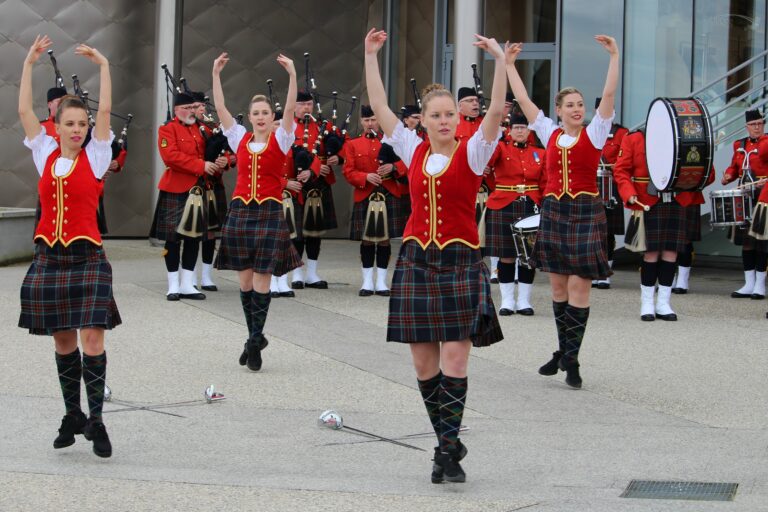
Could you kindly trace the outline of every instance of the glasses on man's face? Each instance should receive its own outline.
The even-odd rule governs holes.
[[[751,122],[746,124],[746,126],[752,128],[756,128],[764,126],[765,122],[763,121],[754,121],[756,122]]]
[[[515,125],[511,126],[512,131],[513,130],[523,130],[527,129],[527,126],[525,125]]]

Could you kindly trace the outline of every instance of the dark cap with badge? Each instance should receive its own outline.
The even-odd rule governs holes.
[[[468,97],[477,97],[477,93],[474,88],[468,87],[461,87],[458,91],[457,97],[458,101],[462,101],[464,99]]]

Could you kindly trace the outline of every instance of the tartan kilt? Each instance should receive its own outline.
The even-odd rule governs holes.
[[[226,221],[223,227],[219,249],[215,263],[216,268],[239,271],[250,269],[257,273],[272,274],[279,276],[300,266],[301,261],[290,239],[281,204],[273,200],[267,200],[259,205],[255,200],[246,205],[241,199],[234,199],[230,204]]]
[[[213,182],[212,187],[215,197],[216,212],[220,223],[220,226],[214,230],[208,231],[204,234],[203,238],[208,240],[221,238],[221,230],[226,218],[228,204],[228,200],[224,184],[223,183]]]
[[[385,202],[387,217],[387,225],[390,238],[401,238],[408,218],[402,208],[402,201],[388,192],[385,192],[386,199]],[[358,241],[362,240],[364,232],[366,217],[370,201],[368,197],[362,201],[355,203],[352,211],[350,223],[350,239]]]
[[[605,209],[599,197],[582,194],[572,198],[565,196],[560,200],[552,196],[545,197],[542,204],[540,225],[533,251],[533,259],[537,267],[544,271],[564,275],[574,275],[588,279],[604,279],[612,274],[608,264],[606,243],[607,235]]]
[[[312,185],[308,185],[302,189],[302,194],[304,194],[304,203],[306,204],[307,193],[311,190],[316,189],[320,191],[321,195],[321,200],[323,208],[326,230],[336,229],[338,226],[331,185],[330,187],[325,180],[317,180]]]
[[[87,241],[79,240],[66,247],[57,242],[52,248],[42,242],[36,243],[33,261],[25,276],[20,290],[21,310],[18,326],[29,330],[29,334],[50,335],[56,332],[91,327],[111,329],[122,323],[113,295],[111,266],[107,259],[103,248]]]
[[[749,224],[745,226],[733,226],[726,230],[729,239],[734,245],[741,246],[743,251],[747,251],[768,252],[768,240],[758,240],[753,236],[749,234],[750,225]]]
[[[178,193],[173,193],[160,191],[149,236],[157,239],[172,242],[178,241],[182,239],[182,235],[177,233],[177,229],[181,220],[186,202],[189,195],[188,192]]]
[[[686,225],[686,237],[688,242],[702,241],[701,206],[697,204],[685,207]]]
[[[608,235],[625,235],[624,216],[624,209],[620,201],[611,208],[605,208],[607,223],[607,231]]]
[[[393,196],[394,201],[395,199],[395,204],[397,204],[397,208],[404,219],[404,226],[411,215],[411,202],[410,193],[405,192],[398,198]],[[402,236],[402,230],[401,232],[399,236]]]
[[[495,210],[486,208],[485,219],[486,224],[485,229],[486,240],[485,251],[488,256],[507,258],[516,258],[518,255],[515,248],[511,226],[513,224],[521,218],[535,213],[537,208],[534,201],[524,196],[525,200],[518,199],[501,209]]]
[[[425,250],[415,241],[409,240],[401,247],[393,277],[389,307],[387,341],[410,343],[471,340],[474,347],[487,346],[504,339],[502,334],[491,295],[489,272],[482,260],[479,249],[472,249],[462,243],[453,243],[441,250],[432,242]]]
[[[666,251],[682,252],[687,244],[687,226],[686,209],[673,200],[667,203],[659,202],[652,206],[649,211],[644,213],[644,218],[646,241],[646,252]]]

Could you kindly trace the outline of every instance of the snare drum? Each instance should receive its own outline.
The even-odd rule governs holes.
[[[610,208],[614,207],[617,202],[614,193],[614,180],[611,166],[601,164],[597,171],[597,184],[600,197],[605,207]]]
[[[646,158],[651,180],[658,191],[698,191],[704,188],[711,172],[714,155],[713,133],[709,114],[705,105],[697,98],[683,98],[679,99],[657,98],[650,105],[646,122]]]
[[[729,190],[719,190],[710,192],[711,208],[711,226],[716,227],[746,226],[751,219],[753,200],[750,193],[742,189],[731,189]]]
[[[520,264],[528,268],[535,268],[531,260],[540,222],[540,214],[534,214],[522,218],[511,225],[513,236],[513,240]]]

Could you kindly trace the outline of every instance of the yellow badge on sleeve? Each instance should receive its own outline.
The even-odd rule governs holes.
[[[160,143],[161,148],[166,148],[168,145],[167,139],[163,138],[161,141],[161,145]]]
[[[618,154],[618,157],[621,157],[623,152],[623,148],[622,150],[621,148]]]

